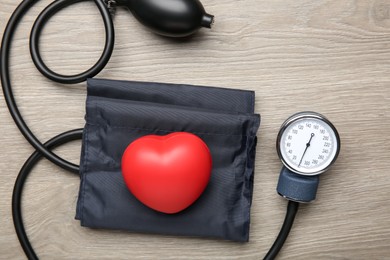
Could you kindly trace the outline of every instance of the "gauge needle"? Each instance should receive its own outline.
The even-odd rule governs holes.
[[[306,142],[306,147],[304,151],[298,166],[299,168],[301,164],[305,154],[307,150],[310,146],[311,141],[315,134],[313,133],[311,133],[311,136],[308,142],[307,144]]]

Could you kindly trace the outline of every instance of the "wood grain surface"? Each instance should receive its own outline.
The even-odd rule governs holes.
[[[183,41],[173,40],[157,36],[147,31],[124,9],[119,9],[115,17],[116,43],[113,55],[108,65],[97,77],[116,79],[195,84],[256,90],[256,111],[263,116],[258,136],[253,204],[251,214],[250,242],[245,244],[207,239],[141,234],[84,228],[74,219],[79,181],[77,177],[58,168],[46,160],[42,160],[29,177],[23,197],[23,213],[27,232],[40,259],[261,259],[274,241],[284,218],[286,201],[277,195],[275,189],[281,164],[275,151],[275,139],[281,123],[291,114],[304,110],[317,111],[327,116],[337,127],[341,136],[342,146],[339,159],[329,172],[322,176],[316,202],[301,207],[289,238],[280,254],[280,259],[390,259],[390,0],[296,0],[292,1],[278,0],[202,0],[206,10],[216,16],[216,23],[212,30],[202,30],[190,39]],[[51,1],[41,0],[26,15],[14,36],[11,57],[12,84],[21,112],[34,133],[43,141],[63,131],[84,126],[85,83],[68,86],[52,82],[42,76],[34,66],[29,55],[28,43],[31,26],[37,15]],[[88,68],[99,58],[104,42],[104,30],[99,13],[93,1],[76,4],[60,12],[49,21],[41,38],[41,47],[44,59],[51,68],[62,73],[78,73]],[[11,199],[14,182],[20,168],[33,150],[17,129],[6,107],[4,99],[0,94],[1,143],[0,148],[1,183],[0,188],[0,259],[25,259],[24,254],[18,242],[12,222]],[[20,0],[0,0],[0,31],[4,30],[7,21]],[[78,164],[81,143],[75,142],[58,149],[58,154]]]

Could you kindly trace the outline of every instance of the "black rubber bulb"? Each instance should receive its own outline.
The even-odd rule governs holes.
[[[206,13],[203,6],[199,0],[116,0],[117,5],[120,5],[128,7],[138,21],[156,33],[164,36],[175,37],[184,37],[192,34],[202,27],[212,28],[211,27],[214,17]]]

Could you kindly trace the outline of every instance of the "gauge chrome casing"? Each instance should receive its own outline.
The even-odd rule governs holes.
[[[312,176],[320,174],[328,170],[330,166],[334,163],[338,156],[340,149],[340,137],[334,125],[325,117],[318,113],[308,111],[295,114],[288,118],[282,125],[277,137],[276,146],[278,155],[285,167],[291,171],[301,175]]]

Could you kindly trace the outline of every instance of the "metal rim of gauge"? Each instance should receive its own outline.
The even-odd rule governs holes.
[[[284,122],[281,126],[277,137],[276,146],[277,153],[284,166],[293,172],[302,175],[307,176],[311,176],[318,175],[328,170],[331,166],[336,160],[338,156],[340,149],[340,138],[337,130],[333,124],[324,116],[318,113],[309,111],[300,112],[295,114],[291,116],[286,120]],[[333,133],[335,137],[335,144],[337,145],[336,150],[332,158],[327,159],[331,160],[325,167],[319,170],[312,172],[303,172],[298,170],[287,161],[282,154],[280,144],[281,146],[281,141],[282,137],[286,130],[289,126],[297,121],[301,120],[304,119],[309,119],[318,120],[326,124],[330,128]]]

